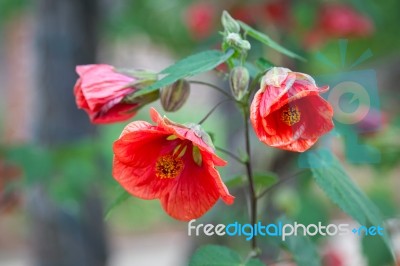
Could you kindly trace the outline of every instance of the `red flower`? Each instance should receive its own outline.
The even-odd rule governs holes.
[[[257,21],[257,15],[258,7],[254,5],[250,5],[246,4],[248,5],[238,5],[233,7],[229,12],[234,19],[239,20],[247,24],[251,25],[255,25]]]
[[[314,49],[319,47],[331,38],[348,38],[352,37],[356,38],[361,37],[366,37],[372,35],[374,28],[373,23],[370,18],[359,13],[350,7],[345,5],[323,5],[319,10],[315,25],[311,31],[305,34],[304,43],[307,48]]]
[[[318,139],[322,135],[331,130],[334,126],[332,121],[333,111],[331,105],[318,95],[328,90],[328,86],[320,88],[317,87],[313,78],[306,74],[291,71],[285,68],[276,67],[268,71],[262,80],[260,89],[255,95],[250,108],[250,118],[256,134],[261,141],[270,146],[286,150],[302,152],[310,148]]]
[[[232,204],[234,197],[230,195],[214,166],[223,166],[227,163],[215,154],[207,135],[202,131],[198,125],[183,126],[160,116],[153,107],[150,112],[152,119],[157,125],[155,126],[143,121],[136,121],[129,124],[123,131],[120,137],[114,144],[113,176],[128,192],[137,197],[144,199],[160,199],[162,206],[169,215],[179,220],[186,221],[200,217],[212,207],[220,197],[226,204]]]
[[[184,19],[190,32],[194,38],[199,40],[204,39],[210,36],[212,32],[214,25],[214,21],[216,16],[215,13],[215,8],[213,5],[205,3],[196,3],[191,6],[186,10]]]
[[[131,84],[136,81],[134,78],[129,76],[118,73],[112,66],[103,64],[99,64],[95,65],[87,65],[77,66],[76,70],[80,77],[77,81],[74,88],[74,92],[77,104],[80,109],[84,109],[88,114],[92,123],[99,124],[109,123],[127,120],[135,114],[138,104],[131,104],[123,102],[124,97],[136,91],[136,90]]]
[[[371,21],[368,17],[364,16],[356,11],[350,7],[345,5],[327,5],[322,7],[322,9],[319,14],[318,24],[321,30],[328,35],[332,37],[363,37],[372,34],[373,30],[373,25]]]
[[[263,9],[267,19],[268,20],[273,23],[274,23],[279,26],[287,26],[291,20],[291,13],[290,15],[291,9],[290,10],[291,4],[289,1],[284,0],[281,0],[277,1],[268,2],[264,5]]]

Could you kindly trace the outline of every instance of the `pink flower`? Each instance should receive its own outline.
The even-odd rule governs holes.
[[[125,103],[123,100],[125,96],[131,94],[137,90],[132,84],[135,82],[135,78],[117,72],[112,66],[103,64],[94,64],[92,65],[85,65],[77,66],[76,70],[80,77],[77,81],[74,88],[74,92],[76,99],[76,103],[79,108],[85,110],[94,124],[101,124],[117,122],[126,120],[135,115],[138,104]]]

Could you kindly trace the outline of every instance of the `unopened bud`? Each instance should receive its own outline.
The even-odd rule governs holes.
[[[244,67],[240,66],[237,66],[231,70],[229,81],[232,94],[237,100],[241,100],[248,90],[248,88],[250,77],[248,70]]]
[[[250,44],[247,40],[243,40],[239,34],[237,33],[229,33],[226,37],[226,42],[230,45],[234,47],[236,47],[242,50],[249,50],[251,49],[251,45]]]
[[[184,79],[181,79],[168,86],[164,87],[160,89],[160,99],[162,106],[166,112],[174,112],[178,110],[183,106],[187,99],[189,95],[190,91],[190,86],[189,82]]]
[[[223,11],[221,19],[222,24],[226,32],[227,31],[229,33],[239,33],[240,31],[240,26],[238,22],[230,16],[230,15],[227,11]]]
[[[142,106],[152,102],[158,99],[159,97],[159,91],[157,90],[153,90],[155,91],[151,91],[145,94],[142,94],[138,96],[136,96],[136,91],[124,97],[122,101],[125,103],[134,104],[138,104],[138,106]]]

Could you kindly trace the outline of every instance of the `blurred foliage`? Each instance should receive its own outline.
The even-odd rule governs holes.
[[[23,10],[27,10],[26,9],[29,5],[31,1],[29,0],[0,0],[0,26],[7,22],[10,19],[15,15],[20,14],[22,9]]]
[[[159,203],[139,200],[120,193],[121,189],[111,176],[112,142],[120,133],[124,124],[106,127],[102,127],[98,138],[84,141],[67,146],[48,149],[32,145],[5,148],[1,152],[8,162],[19,165],[24,171],[21,185],[13,183],[6,189],[18,189],[41,183],[54,199],[72,208],[75,202],[79,201],[85,190],[92,187],[101,187],[107,202],[118,204],[124,202],[121,207],[113,209],[113,218],[122,222],[124,228],[150,228],[161,220],[171,221],[160,210]],[[189,7],[199,1],[183,0],[162,1],[158,0],[104,1],[105,20],[102,33],[105,38],[128,38],[132,36],[144,36],[161,46],[165,46],[178,55],[187,54],[194,50],[218,47],[219,36],[217,32],[220,28],[218,19],[212,22],[218,25],[212,34],[202,39],[194,38],[186,23],[185,13]],[[253,26],[261,32],[271,31],[280,44],[307,57],[308,63],[294,62],[301,69],[307,69],[313,73],[332,72],[332,68],[314,56],[319,51],[335,65],[341,67],[341,59],[336,38],[331,38],[317,50],[304,51],[304,36],[315,25],[318,15],[318,9],[324,1],[311,0],[306,2],[297,0],[291,6],[291,15],[296,22],[290,29],[282,27],[278,23],[259,21]],[[400,1],[396,0],[379,1],[375,0],[334,1],[348,4],[373,20],[375,27],[374,35],[367,37],[350,39],[346,55],[346,62],[355,62],[365,50],[370,49],[374,56],[369,60],[378,60],[399,52],[400,40],[398,33]],[[400,164],[400,148],[399,143],[400,127],[398,123],[392,123],[382,131],[372,136],[365,136],[365,141],[380,151],[382,156],[380,163],[371,165],[376,171],[375,181],[368,186],[368,195],[382,213],[385,218],[394,217],[399,211],[391,183],[382,180]],[[320,195],[313,185],[311,175],[298,177],[298,186],[283,186],[276,190],[271,200],[276,210],[285,212],[293,219],[304,224],[327,222],[335,216],[332,205],[326,203],[326,197]],[[320,185],[337,204],[350,214],[362,221],[379,222],[378,215],[366,213],[370,208],[353,209],[353,202],[357,203],[363,208],[366,201],[364,195],[354,188],[352,183],[339,166],[329,173],[316,172]],[[391,260],[390,254],[380,238],[365,237],[361,243],[370,265],[383,265]],[[320,243],[321,239],[316,236],[310,239],[294,238],[285,247],[292,252],[300,265],[312,265],[316,262],[300,260],[304,254],[309,253],[308,259],[318,259],[313,248],[305,248]],[[7,21],[22,10],[29,11],[30,0],[0,0],[0,25],[4,25]],[[253,41],[249,58],[263,69],[279,62],[280,58],[270,57],[270,49]],[[225,147],[225,125],[218,117],[207,122],[208,127],[219,133],[216,141]],[[228,221],[236,220],[246,222],[244,217],[245,209],[237,205],[217,219]],[[267,1],[219,1],[214,7],[218,11],[248,4],[262,3]],[[189,108],[178,114],[172,114],[178,121],[198,119]],[[216,257],[227,254],[236,264],[241,262],[240,256],[228,250],[220,250]],[[268,177],[262,185],[266,187],[273,186],[278,178],[273,174],[267,173]],[[220,216],[220,211],[216,206],[205,219]],[[327,180],[327,176],[336,176],[336,180]],[[252,65],[254,77],[258,69]],[[240,178],[231,181],[235,186]],[[227,176],[226,171],[221,169],[223,176]]]

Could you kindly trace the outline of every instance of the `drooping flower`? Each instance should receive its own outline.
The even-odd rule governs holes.
[[[250,108],[250,117],[253,127],[258,138],[267,145],[281,149],[299,152],[302,152],[310,148],[318,139],[322,135],[330,131],[334,126],[332,120],[333,114],[333,110],[330,104],[319,95],[319,94],[328,90],[328,86],[319,88],[312,77],[306,74],[292,71],[286,68],[274,67],[266,73],[262,80],[260,89],[255,95]]]
[[[157,124],[155,125],[142,121],[135,121],[126,126],[120,137],[114,144],[113,176],[130,194],[143,199],[160,199],[163,208],[172,217],[179,220],[186,221],[200,217],[208,211],[220,198],[227,204],[232,204],[234,197],[230,195],[215,166],[223,166],[227,163],[216,155],[208,135],[197,125],[192,124],[187,126],[181,125],[162,117],[152,108],[150,112],[152,120]]]
[[[139,78],[129,75],[120,73],[112,66],[104,64],[94,64],[92,65],[85,65],[77,66],[76,70],[80,77],[75,84],[74,91],[77,106],[81,109],[85,110],[89,116],[92,123],[97,124],[103,124],[117,122],[126,120],[134,116],[136,112],[143,104],[156,99],[158,95],[152,95],[144,100],[144,97],[137,101],[133,100],[127,101],[125,97],[133,95],[138,90],[137,85],[140,83]]]

